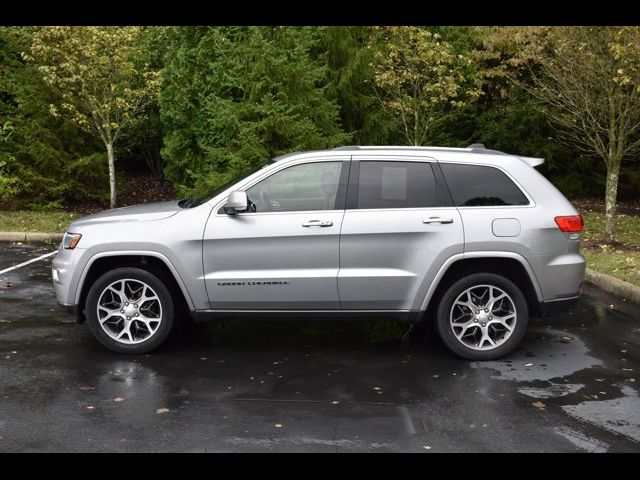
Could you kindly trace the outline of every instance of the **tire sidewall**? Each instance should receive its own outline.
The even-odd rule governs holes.
[[[102,345],[111,350],[120,353],[137,354],[146,353],[155,349],[162,344],[172,330],[174,317],[174,305],[172,297],[166,286],[157,276],[143,269],[132,267],[120,267],[104,274],[96,280],[87,294],[85,314],[89,328],[95,337]],[[99,323],[97,312],[97,304],[101,294],[108,285],[125,278],[139,280],[149,285],[158,295],[162,309],[162,320],[158,329],[149,339],[137,344],[123,344],[110,337],[103,329]]]
[[[510,280],[500,275],[491,273],[475,273],[462,278],[451,285],[444,293],[438,306],[436,322],[439,334],[446,346],[458,356],[471,360],[492,360],[502,357],[514,349],[520,342],[526,332],[529,315],[526,300],[520,289]],[[463,345],[455,336],[449,322],[451,307],[458,296],[467,289],[475,285],[492,285],[506,292],[514,302],[517,314],[516,325],[511,335],[503,344],[492,350],[474,350]]]

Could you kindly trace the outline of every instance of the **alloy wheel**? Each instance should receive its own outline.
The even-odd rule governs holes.
[[[504,290],[492,285],[476,285],[465,290],[456,298],[451,308],[449,320],[450,325],[457,340],[465,346],[475,350],[491,350],[498,347],[508,340],[515,328],[517,320],[517,314],[514,301]]]
[[[124,344],[136,344],[147,340],[155,334],[162,321],[162,304],[157,294],[149,285],[142,281],[134,279],[121,279],[110,284],[100,294],[97,305],[97,314],[100,326],[112,339]]]

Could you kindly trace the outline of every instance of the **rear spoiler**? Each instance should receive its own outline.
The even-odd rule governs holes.
[[[530,166],[534,168],[541,165],[545,162],[544,158],[527,157],[521,156],[517,156],[517,158],[518,158]]]

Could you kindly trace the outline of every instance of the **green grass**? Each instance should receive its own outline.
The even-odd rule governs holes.
[[[640,216],[620,215],[620,214],[615,217],[615,229],[616,241],[631,247],[636,247],[640,250]],[[597,243],[601,243],[605,223],[604,214],[589,212],[582,213],[585,223],[584,239],[586,244]]]
[[[586,259],[588,268],[610,275],[638,286],[640,286],[640,216],[617,215],[615,220],[616,244],[612,245],[604,244],[601,239],[604,228],[604,215],[592,212],[584,212],[583,216],[585,221],[585,227],[582,252]]]
[[[73,213],[62,211],[22,211],[0,211],[0,231],[29,232],[36,232],[59,233],[65,232],[68,225],[73,219],[79,216]]]
[[[636,252],[610,250],[608,251],[599,252],[588,249],[583,249],[582,252],[587,261],[587,267],[600,272],[610,275],[640,287],[640,253]]]

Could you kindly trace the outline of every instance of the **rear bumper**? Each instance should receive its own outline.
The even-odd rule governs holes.
[[[573,297],[559,299],[551,301],[546,301],[540,302],[540,311],[542,317],[548,317],[560,315],[570,312],[577,302],[579,297],[578,295]]]

